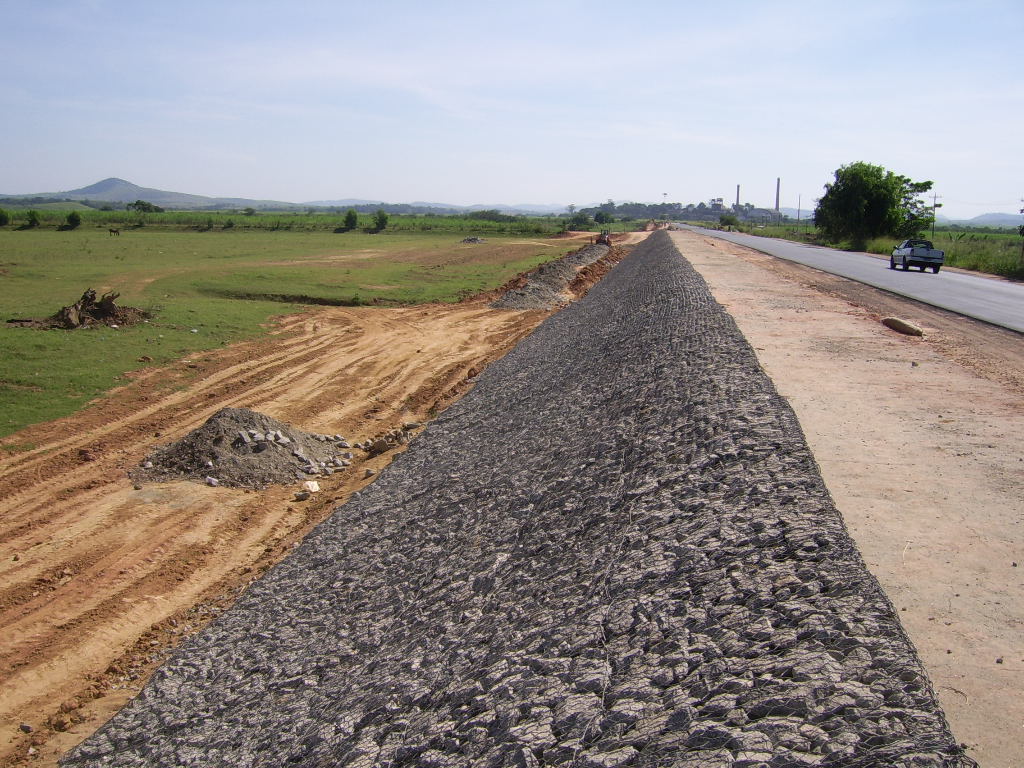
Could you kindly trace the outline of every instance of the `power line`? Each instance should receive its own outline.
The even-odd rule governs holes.
[[[1015,205],[1017,201],[980,202],[976,201],[969,201],[952,198],[945,198],[948,202],[967,205],[1003,206],[1006,205]]]

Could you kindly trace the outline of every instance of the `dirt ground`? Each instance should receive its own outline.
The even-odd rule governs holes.
[[[777,387],[794,408],[832,494],[869,567],[885,588],[927,667],[955,736],[984,768],[1018,767],[1024,738],[1024,462],[1024,337],[722,241],[687,232],[672,233],[681,251],[704,276],[717,300],[729,310]],[[887,315],[909,320],[926,330],[923,338],[899,335],[878,322]]]
[[[155,446],[179,439],[223,406],[250,407],[305,430],[364,440],[411,421],[422,421],[470,387],[472,376],[530,332],[549,313],[493,311],[483,301],[407,308],[323,308],[283,320],[269,338],[198,356],[136,376],[126,386],[72,417],[23,431],[4,442],[36,447],[0,457],[0,740],[0,765],[55,765],[57,756],[90,733],[132,696],[171,647],[225,609],[244,586],[285,555],[304,534],[393,457],[393,453],[357,462],[350,471],[320,480],[323,491],[306,502],[294,502],[292,486],[257,492],[181,482],[133,486],[126,473]],[[1023,562],[1020,428],[1024,425],[1024,341],[1012,335],[720,242],[681,233],[674,235],[756,348],[766,369],[796,409],[829,486],[871,568],[891,596],[930,671],[956,735],[985,767],[1013,765],[1024,731],[1021,571],[1010,564]],[[924,340],[899,336],[876,322],[882,314],[896,314],[926,326]],[[581,292],[603,272],[598,267],[576,288]]]
[[[5,445],[34,446],[29,450],[0,452],[0,718],[0,765],[55,765],[58,756],[92,732],[130,699],[172,648],[228,607],[246,585],[282,558],[312,528],[391,460],[400,448],[372,458],[356,449],[352,468],[318,480],[322,490],[307,501],[294,501],[300,483],[257,491],[181,482],[134,484],[127,474],[156,446],[179,440],[223,407],[247,407],[309,432],[343,435],[353,444],[431,417],[470,388],[474,376],[532,331],[550,312],[514,312],[488,308],[498,291],[460,303],[397,308],[318,308],[281,320],[269,337],[130,375],[130,382],[73,416],[26,429],[4,440]],[[581,297],[627,250],[618,248],[579,274],[565,298]],[[568,237],[587,243],[589,233]]]

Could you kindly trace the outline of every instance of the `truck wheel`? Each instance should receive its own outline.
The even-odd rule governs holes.
[[[889,265],[889,269],[894,271],[896,267],[894,257],[890,256]]]
[[[932,266],[932,271],[934,274],[938,274],[940,270],[940,266],[936,265],[937,266]]]

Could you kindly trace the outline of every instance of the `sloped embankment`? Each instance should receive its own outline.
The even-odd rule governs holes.
[[[522,310],[539,309],[553,309],[568,303],[571,298],[569,287],[580,271],[608,255],[611,249],[607,245],[589,244],[560,258],[541,265],[523,278],[520,284],[511,287],[498,299],[491,304],[493,308]]]
[[[381,477],[321,525],[293,555],[247,591],[235,608],[186,645],[129,706],[63,761],[67,766],[503,765],[654,766],[970,766],[952,739],[923,670],[888,601],[862,563],[822,483],[793,414],[760,370],[751,349],[665,234],[655,233],[580,302],[559,313],[482,376],[476,388],[429,427]]]

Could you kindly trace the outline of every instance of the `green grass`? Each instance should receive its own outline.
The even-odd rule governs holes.
[[[516,274],[563,254],[574,245],[529,238],[489,235],[484,245],[466,245],[450,233],[349,233],[228,230],[219,232],[162,231],[147,227],[112,237],[104,229],[0,231],[0,319],[46,317],[77,300],[86,289],[119,291],[118,303],[154,312],[151,322],[120,329],[37,330],[0,323],[0,437],[23,427],[69,414],[121,382],[124,372],[166,362],[266,332],[269,319],[298,310],[302,304],[356,304],[376,302],[386,305],[452,301],[499,285]]]
[[[1022,238],[1011,230],[1000,232],[976,232],[937,228],[933,238],[928,232],[925,237],[932,240],[935,247],[945,251],[945,265],[1024,281],[1024,262],[1022,258]],[[874,240],[869,243],[869,251],[888,256],[898,241],[890,238]]]
[[[42,228],[56,228],[63,224],[69,210],[78,210],[82,218],[80,230],[116,228],[150,228],[212,232],[230,230],[333,232],[343,226],[344,211],[318,210],[314,212],[269,211],[246,215],[241,211],[170,211],[142,214],[124,209],[103,211],[72,202],[39,203],[31,205],[7,206],[0,199],[0,208],[5,208],[10,216],[12,228],[26,224],[29,210],[33,210],[38,214]],[[556,217],[511,216],[509,221],[493,221],[461,215],[409,215],[389,214],[387,232],[447,232],[471,235],[505,234],[534,235],[553,234],[561,229],[563,219]],[[359,213],[357,229],[364,230],[372,227],[373,214]]]
[[[935,247],[946,252],[945,265],[1024,281],[1024,261],[1022,257],[1022,237],[1011,229],[977,231],[946,227],[937,227],[933,238],[930,232],[924,233],[924,238],[932,240]],[[794,223],[753,228],[740,227],[744,231],[759,235],[802,242],[817,243],[815,227],[809,222],[798,226]],[[883,237],[869,240],[866,251],[888,257],[901,238]],[[849,246],[845,243],[839,246]]]

